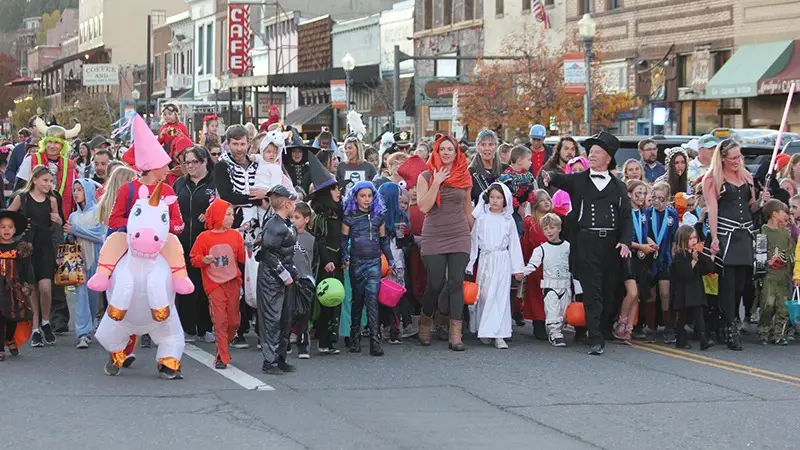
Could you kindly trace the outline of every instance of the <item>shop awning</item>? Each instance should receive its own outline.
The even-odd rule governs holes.
[[[5,86],[10,87],[22,86],[39,83],[37,82],[39,81],[29,77],[21,77],[6,83],[5,82]]]
[[[330,86],[330,80],[342,80],[346,79],[345,71],[340,67],[311,71],[270,75],[268,77],[268,85],[279,87],[325,87]],[[380,66],[376,65],[360,66],[355,67],[351,74],[351,81],[354,85],[361,84],[376,84],[380,82],[381,77]]]
[[[313,105],[300,107],[289,113],[286,117],[284,124],[296,127],[301,127],[322,113],[331,106],[328,104],[319,104],[317,105]]]
[[[758,85],[760,80],[773,77],[779,73],[787,64],[794,49],[793,41],[779,41],[763,44],[745,45],[739,48],[735,53],[710,80],[707,86],[704,99],[744,98],[758,96]]]
[[[788,93],[792,82],[796,82],[796,89],[800,89],[800,40],[795,40],[793,44],[793,50],[789,60],[785,67],[776,75],[770,78],[765,78],[758,82],[758,95],[765,95],[784,94]]]

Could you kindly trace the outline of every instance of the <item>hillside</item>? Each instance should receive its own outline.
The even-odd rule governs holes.
[[[78,0],[0,0],[0,11],[3,11],[0,15],[0,32],[7,32],[16,30],[22,26],[22,20],[27,17],[31,17],[40,16],[46,12],[51,12],[55,10],[62,10],[69,7],[77,8],[78,4]]]

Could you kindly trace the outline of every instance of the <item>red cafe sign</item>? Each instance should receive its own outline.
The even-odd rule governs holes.
[[[244,75],[251,66],[250,61],[250,39],[251,35],[249,6],[244,4],[229,4],[229,10],[228,21],[229,25],[228,36],[228,65],[232,74],[239,76]]]
[[[791,80],[793,79],[772,78],[770,79],[763,80],[758,83],[758,95],[762,95],[785,94],[789,92],[790,87],[793,82],[796,84],[796,89],[800,89],[800,79]]]

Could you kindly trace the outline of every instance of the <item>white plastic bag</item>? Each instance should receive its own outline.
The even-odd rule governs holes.
[[[244,295],[245,301],[250,307],[257,308],[257,289],[258,267],[259,263],[256,261],[254,252],[250,249],[246,249],[246,255],[244,277]]]

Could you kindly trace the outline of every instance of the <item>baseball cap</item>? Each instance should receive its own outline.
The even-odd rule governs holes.
[[[704,148],[708,149],[715,148],[719,143],[715,136],[709,135],[704,135],[699,138],[698,143],[698,148]]]
[[[530,139],[535,139],[544,140],[546,136],[546,130],[544,126],[540,124],[536,124],[531,127],[529,135]]]

